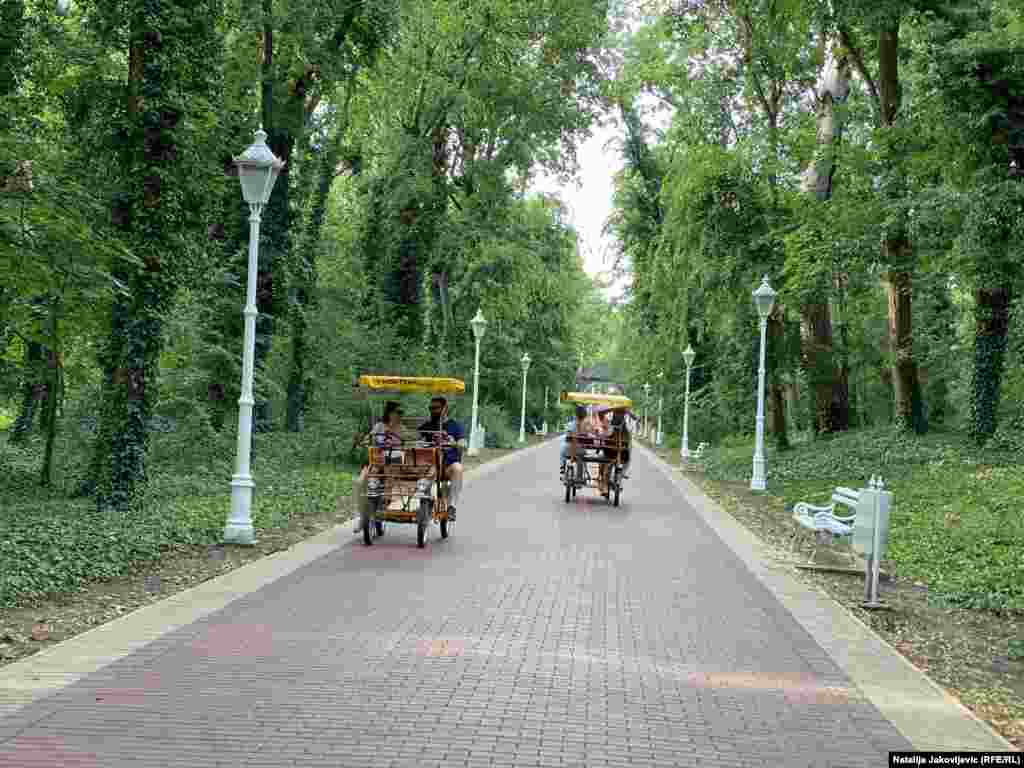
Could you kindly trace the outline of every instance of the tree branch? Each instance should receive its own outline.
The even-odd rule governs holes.
[[[459,94],[463,89],[467,80],[470,60],[484,39],[486,30],[482,30],[473,42],[467,49],[463,57],[463,69],[462,76],[452,93],[445,101],[437,112],[436,119],[428,126],[423,135],[428,136],[438,129],[446,117],[448,112],[457,100]]]
[[[840,42],[849,52],[855,68],[860,77],[865,81],[879,117],[882,113],[880,97],[876,83],[868,71],[860,48],[856,46],[848,29],[844,26],[839,26]]]
[[[773,101],[768,99],[755,63],[753,47],[753,24],[749,14],[744,13],[737,16],[743,28],[743,35],[744,59],[750,73],[753,86],[758,100],[770,123],[774,125],[776,121],[776,110]]]

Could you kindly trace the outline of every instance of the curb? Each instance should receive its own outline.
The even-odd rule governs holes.
[[[1020,751],[961,702],[921,671],[846,607],[826,594],[809,587],[784,568],[768,562],[766,544],[709,498],[693,483],[645,445],[638,447],[681,493],[686,501],[703,519],[747,568],[773,595],[882,715],[919,750],[949,750]]]
[[[335,551],[352,545],[351,520],[331,527],[284,550],[260,558],[222,575],[187,589],[51,646],[29,657],[0,667],[0,721],[14,715],[24,708],[137,651],[165,634],[193,623]],[[540,443],[523,448],[466,470],[466,483],[487,475],[504,465],[532,452],[546,447],[556,436]]]

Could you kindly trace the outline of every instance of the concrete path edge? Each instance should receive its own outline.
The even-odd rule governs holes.
[[[711,499],[694,483],[637,440],[633,445],[669,478],[691,506],[756,577],[825,651],[877,709],[919,750],[1018,751],[1013,745],[899,653],[844,606],[827,595],[798,580],[790,567],[773,563],[768,546]]]
[[[354,538],[350,521],[335,526],[280,552],[265,556],[225,574],[175,594],[49,647],[25,659],[0,667],[0,719],[12,716],[33,702],[50,695],[92,673],[135,652],[162,636],[221,610],[233,602],[352,542]],[[468,469],[465,474],[465,483],[476,482],[511,462],[546,446],[556,435],[538,444],[529,446]]]

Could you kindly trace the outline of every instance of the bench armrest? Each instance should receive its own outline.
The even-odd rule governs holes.
[[[813,505],[806,502],[798,502],[794,507],[794,516],[800,516],[810,518],[822,513],[827,513],[831,514],[834,510],[835,504],[830,504],[822,506]]]

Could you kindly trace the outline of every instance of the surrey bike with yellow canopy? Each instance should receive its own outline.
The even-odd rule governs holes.
[[[600,494],[615,506],[619,506],[626,466],[629,462],[630,438],[624,417],[632,406],[632,401],[624,396],[562,391],[559,398],[561,402],[589,406],[602,414],[612,412],[612,424],[608,431],[581,431],[579,423],[566,434],[567,451],[565,467],[562,476],[566,504],[574,499],[578,489],[589,487],[597,488]]]
[[[374,535],[383,535],[383,522],[417,525],[417,547],[425,547],[428,528],[433,524],[439,524],[442,538],[448,538],[453,521],[449,520],[448,505],[449,481],[445,479],[445,450],[456,449],[446,432],[421,429],[424,419],[401,417],[401,429],[397,433],[389,432],[386,440],[375,439],[379,434],[370,429],[357,436],[357,444],[367,447],[368,465],[366,475],[366,503],[361,505],[361,528],[365,545],[371,545]],[[394,376],[390,375],[360,375],[354,385],[354,392],[361,397],[419,395],[451,397],[466,392],[463,380],[451,378]]]

